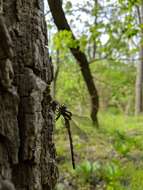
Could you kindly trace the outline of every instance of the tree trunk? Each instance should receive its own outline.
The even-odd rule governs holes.
[[[94,39],[93,42],[93,51],[92,60],[95,60],[96,56],[97,48],[96,39]],[[96,13],[98,12],[94,13],[95,14],[94,17],[95,17],[94,20],[94,26],[97,27],[98,23],[97,24],[98,18],[98,14]],[[98,0],[94,0],[94,9],[97,10],[98,8]]]
[[[75,48],[70,48],[72,55],[74,56],[78,63],[80,67],[82,75],[88,90],[90,96],[91,104],[91,118],[94,124],[98,127],[98,122],[97,115],[99,107],[99,99],[97,90],[90,70],[89,63],[86,56],[83,52],[81,52],[79,47]],[[74,40],[75,38],[75,36],[74,36],[70,27],[67,21],[63,10],[61,4],[60,0],[48,0],[48,3],[55,23],[59,31],[60,30],[67,30],[71,32],[73,37]]]
[[[135,101],[135,115],[139,115],[143,110],[143,47],[141,47],[140,50],[140,59],[141,59],[137,66],[136,82]]]
[[[17,190],[52,190],[56,182],[57,174],[57,168],[55,162],[55,150],[52,137],[54,121],[54,115],[51,104],[52,100],[50,96],[49,84],[52,82],[52,67],[48,58],[48,52],[45,46],[47,43],[47,34],[45,21],[43,15],[44,5],[42,0],[4,0],[6,1],[1,0],[0,9],[0,66],[0,175],[4,178],[12,180],[15,185]]]
[[[139,115],[142,111],[143,113],[143,46],[142,42],[143,36],[143,29],[141,32],[140,52],[139,54],[140,60],[140,61],[137,65],[136,83],[135,98],[135,115]],[[139,23],[142,24],[143,24],[143,0],[141,6],[140,10],[138,7],[138,11]]]

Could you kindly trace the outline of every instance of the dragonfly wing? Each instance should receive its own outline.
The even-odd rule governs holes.
[[[75,134],[79,136],[82,140],[86,140],[87,142],[88,138],[88,135],[85,133],[87,132],[85,132],[81,129],[76,121],[72,119],[71,122],[71,129],[74,133]]]
[[[90,120],[90,118],[86,115],[79,115],[74,113],[74,115],[72,112],[72,115],[76,118],[84,120]]]

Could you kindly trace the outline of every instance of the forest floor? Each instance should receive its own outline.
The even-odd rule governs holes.
[[[107,113],[104,113],[99,115],[100,125],[100,130],[93,127],[90,120],[85,117],[81,118],[77,116],[73,119],[73,121],[71,125],[73,137],[74,147],[76,165],[76,169],[74,171],[72,168],[69,143],[68,136],[66,130],[63,126],[62,120],[57,123],[55,139],[57,152],[57,160],[59,167],[59,180],[57,185],[56,190],[120,190],[143,190],[143,117],[135,117],[131,116],[115,115]]]

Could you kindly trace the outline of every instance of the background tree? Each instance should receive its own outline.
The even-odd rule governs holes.
[[[140,27],[140,39],[139,56],[139,60],[137,64],[137,68],[136,81],[136,86],[135,103],[135,114],[137,115],[141,113],[142,111],[143,113],[143,40],[142,42],[143,36],[143,26],[142,28],[143,24],[143,1],[141,1],[141,4],[136,5],[138,21],[138,23]]]

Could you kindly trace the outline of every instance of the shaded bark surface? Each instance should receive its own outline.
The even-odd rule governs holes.
[[[83,52],[80,51],[79,47],[75,48],[70,48],[71,52],[79,64],[81,71],[83,77],[87,87],[88,91],[90,95],[91,103],[91,117],[93,121],[93,123],[97,125],[98,127],[98,122],[97,115],[99,107],[99,99],[97,90],[95,86],[93,78],[89,67],[89,63],[86,56]],[[67,21],[63,10],[61,5],[61,1],[59,0],[48,0],[48,2],[53,18],[58,30],[67,30],[73,32],[72,31]],[[72,33],[73,37],[74,40],[75,38],[75,37]]]
[[[55,150],[53,138],[54,114],[51,105],[52,100],[50,94],[49,86],[52,80],[52,67],[50,62],[48,59],[48,52],[45,46],[48,43],[47,40],[46,24],[43,15],[44,5],[42,0],[3,0],[0,5],[0,76],[0,175],[9,180],[13,181],[17,190],[53,190],[57,177],[57,169],[55,161]]]

